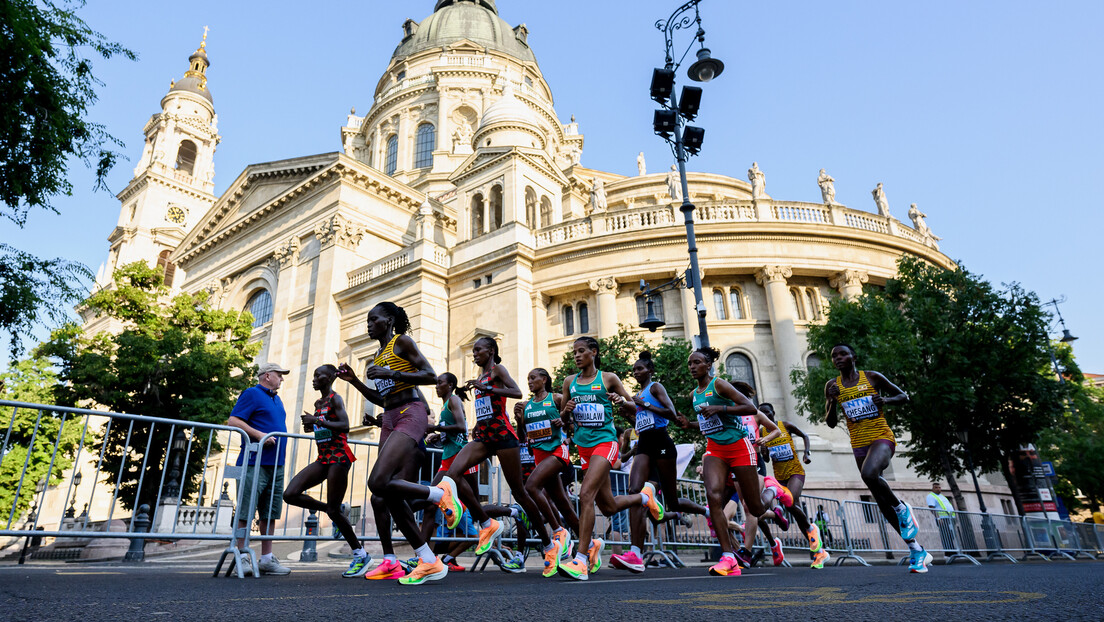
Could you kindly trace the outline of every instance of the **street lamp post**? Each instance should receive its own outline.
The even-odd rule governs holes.
[[[702,290],[693,218],[694,206],[690,201],[686,169],[688,157],[699,152],[704,135],[703,128],[686,126],[685,122],[696,118],[702,89],[690,86],[684,87],[681,98],[676,98],[674,91],[675,72],[693,45],[693,40],[680,60],[675,61],[673,37],[676,31],[696,25],[697,29],[694,39],[701,45],[696,55],[697,59],[688,69],[688,78],[700,82],[708,82],[721,73],[725,67],[721,61],[711,57],[709,49],[704,46],[705,32],[702,28],[698,6],[701,0],[690,0],[682,5],[665,20],[658,20],[655,25],[665,36],[665,68],[654,70],[651,91],[652,98],[662,105],[664,109],[656,111],[654,125],[655,132],[672,144],[679,171],[682,196],[682,203],[679,209],[683,213],[690,261],[689,277],[686,285],[694,290],[698,320],[699,345],[707,348],[709,344],[705,305]]]

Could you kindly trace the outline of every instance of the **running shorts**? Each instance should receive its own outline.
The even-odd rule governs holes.
[[[392,432],[400,432],[416,441],[419,446],[424,448],[423,442],[428,424],[428,414],[425,404],[419,400],[415,400],[400,406],[384,411],[380,417],[381,426],[380,443],[381,448]]]
[[[707,440],[707,449],[704,455],[717,457],[724,461],[731,468],[738,467],[757,466],[757,459],[755,451],[749,438],[745,437],[731,444],[718,444],[711,440]]]
[[[570,465],[570,459],[568,447],[566,443],[559,446],[555,451],[548,451],[537,448],[533,449],[535,461],[537,465],[541,464],[545,459],[552,457],[558,458],[562,463],[564,465]]]
[[[602,456],[612,465],[618,461],[619,455],[618,444],[614,441],[609,441],[590,447],[577,446],[581,461],[581,469],[587,470],[592,456]]]
[[[456,457],[455,455],[446,459],[442,459],[439,470],[439,472],[447,472],[450,468]],[[468,469],[464,474],[466,475],[477,474],[479,470],[479,465],[477,464]]]
[[[675,459],[678,455],[674,444],[670,436],[665,428],[657,428],[639,433],[639,438],[636,451],[637,455],[647,455],[651,460],[662,459]]]

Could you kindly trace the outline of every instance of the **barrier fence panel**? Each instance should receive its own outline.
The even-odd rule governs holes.
[[[980,557],[984,556],[985,560],[1004,559],[1014,563],[1018,562],[1009,552],[1026,552],[1022,545],[1025,541],[1019,517],[996,514],[964,512],[955,512],[960,538],[959,542],[964,552]]]
[[[894,532],[885,519],[876,503],[871,502],[847,500],[842,503],[843,519],[847,526],[851,550],[860,555],[883,554],[886,560],[908,555],[908,549],[898,534]]]
[[[842,565],[846,560],[851,559],[856,561],[861,565],[869,567],[869,563],[854,550],[852,536],[848,525],[845,520],[845,512],[841,502],[830,498],[807,495],[803,495],[800,501],[811,523],[816,524],[820,530],[822,545],[827,548],[837,566]]]
[[[1059,552],[1054,542],[1049,519],[1029,517],[1021,517],[1029,549],[1024,558],[1035,556],[1049,561],[1055,556],[1063,555],[1071,559],[1070,555]]]

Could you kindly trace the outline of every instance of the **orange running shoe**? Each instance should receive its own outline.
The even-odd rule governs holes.
[[[775,496],[781,503],[785,507],[791,507],[794,501],[792,494],[789,489],[778,482],[775,478],[768,476],[764,477],[764,490],[773,488],[775,492]]]
[[[825,550],[819,550],[816,554],[812,562],[810,567],[814,569],[824,569],[824,564],[830,560],[830,554]]]
[[[741,576],[741,571],[739,564],[734,556],[730,556],[722,555],[720,561],[709,569],[709,574],[716,576]]]
[[[585,581],[588,580],[588,569],[586,563],[578,559],[578,555],[569,562],[559,564],[559,573],[575,580]]]
[[[456,484],[450,477],[444,476],[441,481],[436,487],[442,491],[443,495],[441,499],[437,504],[445,518],[447,529],[455,529],[460,522],[464,512],[464,507],[460,501],[456,492]]]
[[[417,567],[410,573],[404,577],[399,579],[399,583],[405,585],[419,585],[428,581],[439,580],[447,576],[449,570],[447,566],[441,562],[439,558],[435,557],[433,562],[429,563],[420,560]]]
[[[651,516],[657,522],[663,520],[665,512],[663,504],[658,501],[654,485],[650,481],[644,485],[641,493],[647,497],[647,501],[645,505],[648,509]]]
[[[810,552],[814,553],[814,554],[820,551],[822,547],[820,532],[819,528],[815,523],[810,525],[809,529],[806,534],[810,544]]]
[[[499,536],[503,530],[502,524],[498,521],[494,519],[489,519],[490,523],[488,527],[481,529],[479,533],[479,541],[475,553],[479,555],[485,554],[492,546],[494,542]]]
[[[385,559],[373,569],[364,575],[365,579],[370,580],[392,580],[404,577],[406,573],[398,561],[390,561]]]
[[[559,561],[561,550],[561,546],[559,542],[554,539],[547,550],[543,552],[544,565],[542,573],[543,577],[550,577],[556,574],[559,566]]]
[[[589,573],[594,574],[601,568],[602,562],[601,553],[604,547],[604,541],[599,538],[593,538],[587,554],[589,565]]]

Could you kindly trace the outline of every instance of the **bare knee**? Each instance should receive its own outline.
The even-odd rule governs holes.
[[[368,485],[369,489],[373,495],[380,496],[384,495],[386,493],[387,487],[390,481],[389,477],[372,474],[369,478]]]

